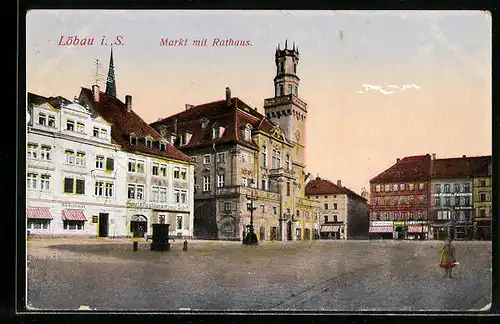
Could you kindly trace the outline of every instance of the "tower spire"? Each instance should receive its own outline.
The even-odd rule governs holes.
[[[108,74],[107,78],[106,87],[105,93],[109,96],[116,97],[116,87],[114,70],[113,53],[112,48],[111,46],[111,51],[110,58]]]
[[[285,49],[287,49],[287,38],[285,41]]]

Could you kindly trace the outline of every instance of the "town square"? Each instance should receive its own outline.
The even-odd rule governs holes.
[[[46,310],[275,311],[485,311],[492,305],[493,175],[491,125],[491,17],[483,12],[428,11],[266,12],[232,11],[230,16],[218,11],[95,11],[33,10],[27,14],[27,86],[25,106],[18,110],[26,117],[25,158],[18,163],[27,173],[20,183],[26,202],[16,217],[25,220],[27,310]],[[198,40],[219,40],[216,45]],[[198,25],[187,23],[196,17]]]

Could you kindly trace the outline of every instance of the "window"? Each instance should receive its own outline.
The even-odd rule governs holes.
[[[333,222],[337,222],[337,215],[333,215]]]
[[[50,187],[50,175],[45,174],[40,176],[40,189],[44,191],[49,191]]]
[[[414,190],[415,188],[415,187],[414,183],[410,183],[409,186],[409,190]]]
[[[426,204],[425,203],[425,197],[424,196],[420,196],[419,204],[422,205]]]
[[[334,208],[332,209],[336,210],[337,208],[337,203],[334,203],[333,206]]]
[[[49,229],[50,227],[50,220],[42,219],[28,219],[27,222],[27,229]]]
[[[413,205],[414,204],[414,200],[415,200],[414,196],[410,196],[409,199],[409,204]]]
[[[288,170],[290,170],[290,155],[288,154],[286,154],[285,164],[285,168]]]
[[[220,163],[224,163],[225,161],[225,154],[223,153],[217,153],[217,162]]]
[[[298,64],[294,63],[294,73],[297,73],[297,65]]]
[[[96,157],[95,166],[96,169],[104,169],[104,156],[97,155]]]
[[[224,210],[226,211],[230,211],[232,206],[231,202],[225,202],[224,205]]]
[[[470,184],[468,183],[464,183],[464,187],[463,185],[464,191],[465,193],[469,193],[470,191]]]
[[[293,88],[293,87],[290,83],[288,86],[288,94],[292,94]]]
[[[325,223],[328,222],[328,217],[326,214],[324,217],[324,221]]]
[[[81,179],[76,179],[76,182],[74,178],[65,178],[64,181],[64,185],[63,192],[66,193],[85,194],[85,180]]]
[[[66,130],[73,131],[74,131],[74,126],[75,128],[74,121],[70,120],[67,120],[66,125]]]
[[[73,150],[65,150],[66,159],[66,163],[69,164],[74,164],[75,162],[75,155]]]
[[[151,139],[147,138],[146,137],[145,142],[146,147],[151,148],[152,148],[152,143],[153,143]]]
[[[112,158],[107,158],[106,161],[106,170],[109,171],[113,171],[114,169],[114,159]]]
[[[180,179],[180,168],[178,167],[174,167],[173,174],[173,178],[176,179]]]
[[[177,230],[182,230],[183,228],[183,216],[179,216],[181,215],[177,216]]]
[[[137,172],[140,173],[144,173],[144,161],[138,160],[137,163]]]
[[[155,202],[159,201],[159,187],[157,186],[152,186],[151,191],[151,201]]]
[[[94,186],[95,188],[94,196],[103,196],[104,194],[104,182],[102,181],[96,181]]]
[[[43,126],[47,125],[47,119],[45,114],[43,113],[39,113],[38,116],[38,123],[41,125],[45,125]]]
[[[265,205],[260,205],[261,213],[265,213]]]
[[[482,202],[486,202],[487,200],[487,194],[483,192],[479,193],[479,201]]]
[[[284,62],[280,62],[280,67],[279,71],[282,72],[284,72],[285,68],[284,66]]]
[[[451,198],[449,197],[445,197],[444,204],[444,206],[450,206],[451,204]]]
[[[210,191],[211,189],[211,177],[209,176],[204,176],[203,179],[203,191]]]
[[[153,163],[152,168],[152,175],[157,176],[158,176],[159,172],[159,164],[157,163]]]
[[[385,192],[389,192],[391,187],[389,184],[386,184],[384,187]]]
[[[272,164],[273,169],[276,169],[281,167],[281,154],[279,150],[275,149],[273,149]]]
[[[81,166],[85,166],[86,159],[85,158],[85,153],[83,152],[77,152],[75,162],[76,165]]]
[[[291,192],[291,186],[290,182],[286,182],[286,192],[287,196],[290,196]]]
[[[406,190],[405,189],[405,184],[400,184],[399,186],[399,190],[402,191]]]
[[[241,184],[242,182],[242,186],[246,186],[244,187],[248,186],[248,181],[246,180],[249,180],[245,177],[242,177],[241,181],[242,180]]]
[[[144,185],[140,184],[129,184],[128,187],[128,199],[144,200]]]
[[[441,205],[441,201],[440,197],[436,197],[435,200],[435,205],[436,207],[440,207]]]
[[[160,143],[159,145],[160,151],[166,151],[166,144],[164,143]]]
[[[50,161],[51,159],[51,148],[50,146],[42,145],[41,147],[40,156],[41,160],[45,160]]]
[[[108,135],[107,134],[107,130],[105,129],[101,129],[100,132],[100,138],[105,139],[107,139]]]
[[[487,183],[486,179],[480,179],[479,182],[479,186],[484,187],[488,186],[487,185]]]
[[[483,218],[487,217],[487,214],[485,209],[480,209],[479,212],[479,217]]]
[[[266,181],[267,180],[263,179],[261,181],[261,189],[263,190],[267,190],[266,187]]]
[[[215,139],[217,139],[221,137],[221,131],[220,133],[221,128],[218,126],[214,126],[212,130],[213,130],[212,138]]]
[[[180,171],[180,179],[183,180],[187,180],[187,169],[185,168],[181,168]]]
[[[37,189],[37,183],[38,175],[34,173],[28,173],[27,176],[27,189]]]
[[[424,190],[425,184],[423,183],[419,183],[419,190]]]
[[[221,175],[217,175],[217,187],[220,188],[225,186],[225,175],[223,174],[219,174]]]
[[[445,193],[449,193],[450,191],[450,185],[449,184],[445,184],[444,187],[444,191]]]
[[[470,197],[464,197],[464,206],[470,206]]]
[[[206,164],[210,164],[211,162],[211,157],[208,153],[207,155],[204,155],[203,158],[203,163]]]
[[[276,215],[277,215],[277,208],[275,205],[273,208],[273,214]]]
[[[174,199],[173,202],[176,203],[180,203],[180,189],[174,189],[173,194]]]
[[[37,159],[38,157],[38,144],[32,143],[28,143],[27,146],[27,157],[30,158]]]
[[[84,221],[65,220],[63,222],[63,228],[66,230],[83,230],[84,228]]]
[[[159,201],[162,202],[166,202],[167,200],[167,188],[165,187],[160,187],[159,190]]]
[[[161,165],[160,166],[160,175],[164,177],[166,177],[167,173],[167,166],[163,164]]]
[[[264,145],[262,148],[262,163],[263,167],[267,167],[267,147]]]
[[[460,206],[460,198],[459,196],[455,196],[454,199],[454,206]]]
[[[137,137],[132,135],[130,135],[130,144],[133,145],[137,145]]]
[[[329,208],[328,203],[324,203],[324,209],[327,210],[328,210],[328,206]]]
[[[392,191],[398,191],[398,187],[399,188],[398,184],[393,184],[392,189]]]
[[[187,202],[187,190],[181,190],[180,195],[180,203],[182,204],[186,204]]]
[[[441,191],[441,185],[440,184],[436,184],[435,187],[435,191],[436,193],[440,193]]]
[[[79,122],[77,122],[76,129],[77,132],[81,133],[85,133],[85,125],[83,123]]]
[[[454,192],[456,193],[460,192],[460,184],[454,184]]]
[[[100,131],[98,127],[93,127],[93,137],[99,137],[99,135]]]
[[[186,133],[185,133],[181,135],[180,140],[180,145],[187,145],[188,143],[190,134]]]

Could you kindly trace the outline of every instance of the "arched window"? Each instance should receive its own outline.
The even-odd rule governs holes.
[[[267,167],[267,146],[264,145],[262,148],[262,165],[263,167]]]
[[[246,141],[250,141],[251,139],[252,126],[248,124],[247,124],[244,130],[244,137]]]

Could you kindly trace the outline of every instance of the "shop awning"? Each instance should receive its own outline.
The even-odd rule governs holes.
[[[321,228],[320,232],[338,232],[340,230],[340,226],[330,225],[322,225]]]
[[[370,233],[392,233],[393,231],[393,226],[376,226],[374,227],[370,227],[369,230]]]
[[[62,210],[62,220],[75,221],[87,221],[87,220],[82,210]]]
[[[408,226],[408,232],[411,233],[418,233],[427,232],[428,230],[427,226]]]
[[[49,208],[37,207],[27,207],[26,210],[26,217],[29,219],[53,219],[53,216],[52,216]]]

